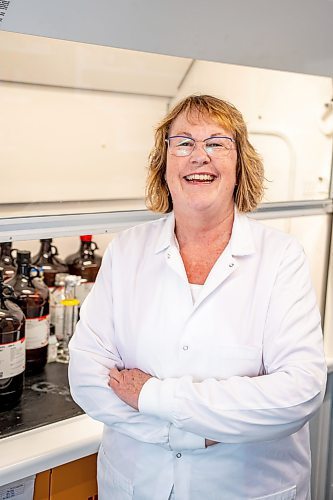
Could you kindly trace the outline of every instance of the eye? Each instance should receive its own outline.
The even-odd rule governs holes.
[[[219,149],[223,150],[224,149],[228,150],[231,149],[231,145],[232,145],[230,140],[226,138],[213,138],[206,141],[206,147],[208,147],[212,149]]]
[[[177,141],[176,146],[179,147],[193,147],[194,143],[194,141],[188,138],[177,138]]]

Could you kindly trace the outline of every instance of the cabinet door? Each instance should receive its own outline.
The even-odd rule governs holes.
[[[62,465],[51,470],[50,487],[50,500],[72,500],[76,499],[85,500],[97,500],[97,454],[96,454]]]
[[[48,470],[37,474],[36,476],[34,488],[34,493],[33,500],[49,500],[50,488],[50,484],[51,470]]]

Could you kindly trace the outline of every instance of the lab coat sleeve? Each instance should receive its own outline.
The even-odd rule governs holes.
[[[104,254],[102,265],[93,288],[81,308],[79,321],[69,346],[70,353],[69,378],[72,397],[87,414],[120,432],[140,441],[157,444],[170,449],[176,449],[185,448],[192,449],[205,447],[205,439],[197,435],[175,427],[165,419],[140,413],[119,399],[108,385],[108,374],[110,369],[115,366],[122,370],[124,365],[115,344],[114,328],[112,310],[112,285],[111,281],[112,251],[112,244]]]
[[[271,293],[264,331],[263,348],[264,374],[256,377],[234,376],[225,380],[207,379],[200,382],[194,382],[191,376],[163,379],[151,378],[144,385],[139,398],[139,409],[141,413],[168,420],[180,428],[219,442],[232,443],[242,443],[277,439],[294,433],[304,425],[320,405],[323,399],[326,381],[326,365],[324,357],[320,318],[305,256],[301,246],[292,239],[283,254]]]

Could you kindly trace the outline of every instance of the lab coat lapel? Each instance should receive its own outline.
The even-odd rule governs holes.
[[[228,245],[224,251],[220,256],[213,267],[206,280],[203,286],[200,294],[197,300],[194,305],[194,310],[198,308],[203,301],[219,286],[228,279],[231,274],[237,269],[238,265],[236,259],[234,259],[231,253],[230,245]]]

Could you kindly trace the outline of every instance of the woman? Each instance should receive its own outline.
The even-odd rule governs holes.
[[[140,225],[118,234],[107,249],[95,286],[81,310],[81,318],[70,346],[70,380],[73,397],[90,416],[104,422],[105,426],[98,461],[99,499],[179,500],[310,499],[310,458],[308,421],[322,402],[326,379],[320,319],[303,249],[293,237],[264,226],[244,215],[256,207],[263,193],[263,168],[259,157],[249,142],[243,117],[232,105],[212,96],[189,96],[174,107],[157,128],[154,149],[150,158],[147,194],[148,208],[167,215],[155,221]]]

